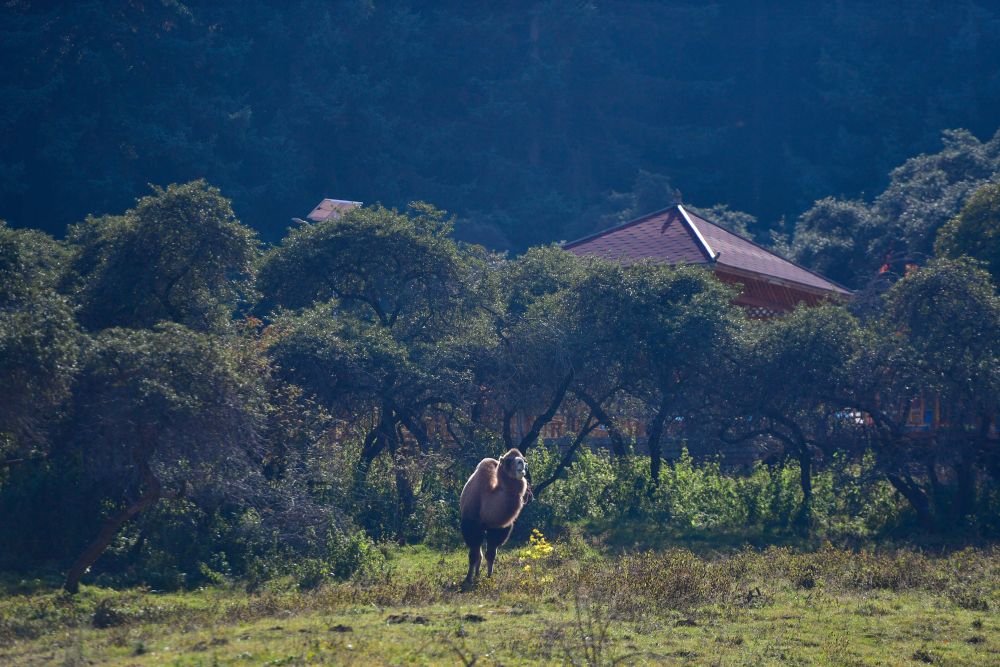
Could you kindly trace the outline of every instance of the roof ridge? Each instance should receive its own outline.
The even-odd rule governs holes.
[[[706,254],[709,261],[713,262],[718,258],[721,253],[715,252],[691,219],[688,213],[681,203],[674,205],[680,213],[683,221],[690,229]]]
[[[768,248],[753,240],[712,221],[697,213],[693,214],[701,220],[754,246],[806,272],[843,290],[848,293],[853,292],[849,288],[794,261],[785,257],[777,252]]]

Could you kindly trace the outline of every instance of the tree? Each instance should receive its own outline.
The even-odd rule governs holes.
[[[75,370],[81,337],[70,302],[55,290],[63,265],[65,248],[46,235],[35,231],[10,229],[0,220],[0,377],[2,384],[0,395],[0,469],[46,453],[52,428],[58,417],[58,412],[68,395]]]
[[[535,445],[542,430],[555,416],[564,403],[575,373],[573,358],[581,343],[571,317],[567,317],[563,305],[564,291],[578,280],[585,268],[575,256],[555,246],[532,248],[519,258],[498,265],[492,275],[496,297],[488,313],[494,334],[479,351],[474,368],[478,384],[484,388],[476,410],[477,421],[501,432],[505,447],[519,447],[523,452]],[[523,417],[528,428],[515,437],[514,420]]]
[[[629,318],[639,313],[632,306],[636,296],[636,272],[644,270],[638,266],[627,267],[615,262],[606,262],[588,259],[584,276],[569,290],[564,309],[566,319],[573,322],[573,335],[581,345],[574,359],[575,375],[571,390],[573,397],[587,408],[590,416],[584,423],[581,431],[586,430],[593,418],[593,426],[602,425],[606,431],[613,451],[619,455],[626,454],[627,446],[621,423],[622,418],[643,412],[641,403],[628,393],[645,371],[637,353],[636,330],[642,325]]]
[[[869,245],[870,260],[881,263],[886,256],[898,270],[904,263],[930,257],[938,230],[960,211],[969,196],[1000,173],[1000,131],[984,143],[966,130],[945,130],[942,134],[943,147],[940,152],[910,158],[891,172],[889,187],[874,200],[873,210],[880,223],[880,232]]]
[[[879,288],[879,292],[903,275],[908,265],[923,263],[930,257],[937,232],[959,212],[970,195],[1000,174],[1000,131],[988,141],[982,142],[966,130],[948,130],[942,133],[943,147],[939,152],[912,157],[890,172],[890,185],[870,203],[827,198],[816,202],[813,207],[800,216],[791,245],[793,258],[854,288],[867,287],[880,276],[892,278]]]
[[[65,246],[46,234],[36,230],[23,229],[19,230],[8,227],[5,221],[0,220],[0,307],[7,307],[27,300],[43,291],[55,291],[65,268],[67,253]]]
[[[167,322],[151,330],[106,329],[84,351],[79,378],[72,401],[69,431],[72,435],[62,455],[81,458],[88,479],[114,508],[95,537],[82,551],[67,572],[64,589],[75,594],[82,578],[128,521],[155,506],[162,498],[181,495],[192,498],[226,495],[238,497],[252,493],[259,470],[259,437],[263,408],[256,377],[244,373],[225,341]]]
[[[420,452],[427,453],[436,444],[425,421],[432,410],[461,405],[471,390],[471,377],[456,345],[445,337],[433,342],[399,340],[392,330],[336,312],[330,304],[321,304],[294,315],[287,315],[276,320],[270,354],[276,363],[278,377],[303,389],[334,414],[365,430],[355,469],[354,486],[357,499],[364,498],[364,487],[372,461],[384,452],[393,460],[400,506],[398,536],[404,540],[405,521],[414,511],[416,498],[406,470],[407,459],[416,457],[408,441],[414,438]]]
[[[818,201],[797,220],[789,255],[820,273],[845,285],[858,286],[864,284],[865,275],[871,272],[871,259],[868,254],[868,244],[877,230],[877,223],[867,205],[858,201],[844,201],[829,197]]]
[[[652,484],[658,483],[662,459],[662,437],[672,423],[688,426],[703,420],[702,411],[721,359],[729,353],[741,314],[731,306],[732,290],[699,267],[674,267],[651,263],[627,265],[590,258],[575,261],[560,281],[545,281],[555,289],[536,298],[512,331],[527,334],[524,344],[511,345],[512,358],[523,366],[522,381],[510,383],[514,393],[523,401],[542,396],[545,410],[536,417],[525,440],[534,441],[543,427],[570,395],[590,413],[581,426],[581,433],[604,424],[616,451],[624,453],[621,419],[643,413],[648,417],[647,436]]]
[[[640,351],[639,363],[646,371],[633,386],[637,394],[646,404],[650,417],[647,433],[647,444],[650,454],[652,484],[659,482],[662,435],[669,419],[682,418],[690,428],[704,420],[700,410],[706,405],[705,396],[714,384],[714,372],[724,367],[720,363],[729,353],[742,313],[732,306],[733,291],[701,268],[685,267],[675,268],[651,265],[637,268],[637,278],[632,289],[636,297],[630,317],[639,324],[635,341]]]
[[[997,446],[989,431],[1000,409],[1000,300],[986,273],[967,259],[937,259],[907,275],[886,293],[884,318],[872,324],[874,329],[855,370],[858,404],[874,421],[878,462],[890,482],[907,498],[926,528],[954,526],[977,510],[977,478],[986,473],[997,478]],[[939,425],[931,429],[924,414],[917,415],[919,429],[914,432],[908,418],[916,400],[938,405]]]
[[[766,321],[748,323],[734,368],[734,374],[721,393],[726,408],[723,414],[723,441],[734,442],[764,437],[776,439],[788,454],[798,459],[803,499],[796,521],[800,529],[808,531],[812,518],[812,469],[816,451],[844,445],[833,436],[843,436],[846,429],[841,427],[855,423],[851,410],[852,362],[859,351],[862,337],[858,322],[841,305],[825,304],[811,308],[801,307],[786,315]]]
[[[265,307],[279,307],[273,316],[277,334],[271,353],[283,377],[318,398],[335,416],[370,417],[356,465],[355,492],[361,496],[372,460],[387,450],[393,459],[400,505],[399,539],[406,521],[416,505],[413,487],[405,468],[408,433],[424,452],[433,444],[424,420],[432,413],[461,405],[470,392],[471,373],[466,355],[470,340],[483,334],[483,312],[479,307],[479,283],[485,279],[485,259],[478,251],[461,247],[448,236],[452,225],[443,213],[418,202],[406,214],[381,207],[355,209],[341,218],[299,227],[264,257],[258,280]]]
[[[979,188],[966,202],[960,213],[940,229],[935,244],[935,253],[940,256],[955,258],[965,255],[983,261],[991,274],[995,285],[1000,285],[1000,181]]]
[[[453,223],[443,213],[426,204],[416,202],[405,213],[379,206],[354,209],[339,218],[293,228],[283,242],[263,257],[257,284],[264,297],[261,309],[278,307],[296,309],[336,299],[340,310],[383,327],[400,331],[404,337],[427,339],[446,326],[461,298],[463,280],[467,271],[458,246],[449,236]]]
[[[991,424],[1000,412],[1000,300],[986,273],[966,260],[937,260],[900,282],[887,296],[888,321],[896,325],[905,354],[914,361],[910,370],[924,392],[936,392],[950,417],[952,433],[940,433],[936,456],[955,469],[955,493],[952,516],[961,518],[973,514],[976,507],[976,468],[986,462],[997,446],[987,438]]]
[[[560,408],[566,410],[568,396],[587,411],[575,447],[598,425],[605,425],[616,453],[625,453],[622,419],[644,414],[648,419],[647,436],[652,484],[657,484],[662,463],[662,438],[673,422],[690,428],[702,419],[707,394],[717,379],[715,373],[732,346],[740,313],[731,306],[732,291],[702,268],[640,263],[626,266],[593,258],[575,259],[561,265],[564,251],[551,250],[522,260],[532,276],[545,276],[538,284],[545,285],[510,328],[510,337],[502,337],[510,369],[497,384],[509,389],[507,417],[522,409],[532,414],[531,425],[520,446],[530,446]]]
[[[113,327],[148,328],[161,321],[175,322],[200,331],[217,329],[227,324],[241,299],[246,298],[256,254],[256,235],[236,219],[229,201],[203,179],[165,188],[153,187],[153,194],[139,199],[135,207],[120,216],[93,218],[69,228],[68,239],[73,249],[72,268],[76,278],[72,287],[81,306],[79,317],[84,327],[92,331]]]

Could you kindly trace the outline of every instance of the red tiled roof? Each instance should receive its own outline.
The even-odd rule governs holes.
[[[322,200],[307,217],[308,219],[316,222],[320,222],[328,219],[338,217],[349,210],[361,206],[363,202],[331,199],[327,198]]]
[[[672,264],[708,264],[721,271],[731,270],[801,286],[811,290],[846,295],[850,293],[847,289],[787,260],[747,239],[731,232],[691,212],[679,204],[581,239],[564,244],[564,248],[578,255],[594,255],[607,259],[626,262],[633,262],[647,259]]]

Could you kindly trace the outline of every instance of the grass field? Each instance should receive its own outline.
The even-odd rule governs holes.
[[[370,582],[330,582],[304,592],[290,580],[273,582],[251,594],[238,584],[173,593],[86,587],[73,599],[40,581],[5,580],[0,598],[0,665],[242,665],[381,664],[508,665],[526,664],[887,665],[901,664],[1000,665],[1000,549],[970,549],[936,557],[912,551],[881,553],[824,548],[800,554],[787,549],[747,550],[703,557],[678,549],[644,553],[599,553],[579,541],[549,545],[541,541],[502,553],[497,575],[467,594],[458,590],[466,556],[458,551],[443,553],[417,546],[391,551],[388,571]]]

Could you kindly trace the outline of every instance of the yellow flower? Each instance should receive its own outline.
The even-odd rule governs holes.
[[[521,557],[534,560],[547,558],[554,553],[554,547],[547,541],[542,533],[537,529],[533,529],[529,539],[529,546],[521,550]]]

